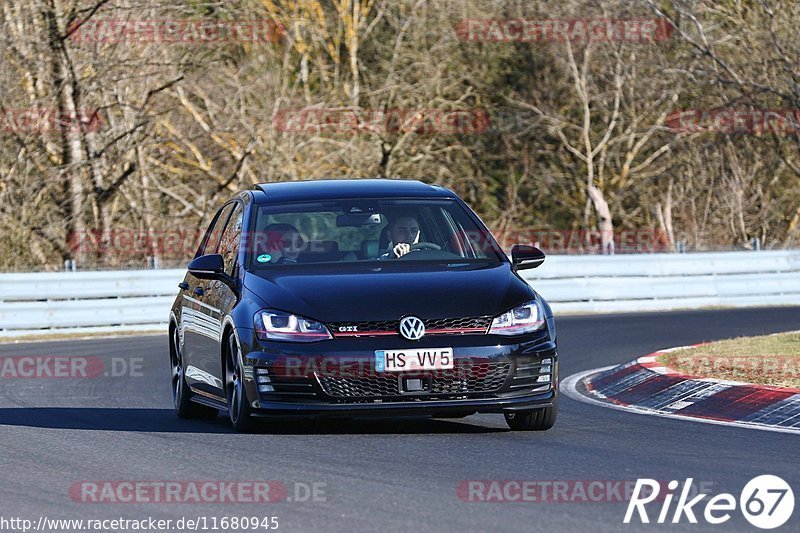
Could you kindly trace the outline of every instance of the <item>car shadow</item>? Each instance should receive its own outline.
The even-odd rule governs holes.
[[[0,425],[6,425],[56,429],[121,431],[202,433],[229,433],[231,428],[225,419],[219,418],[212,420],[179,420],[172,409],[134,408],[119,408],[61,407],[21,407],[19,408],[0,408]]]
[[[216,434],[235,433],[225,415],[209,420],[192,420],[178,419],[172,409],[132,408],[27,407],[13,408],[0,408],[0,425],[55,429],[184,433],[197,433]],[[257,434],[314,435],[339,434],[405,434],[488,433],[509,431],[504,428],[488,427],[470,423],[469,418],[463,420],[401,417],[396,418],[344,419],[305,419],[269,418],[259,419],[253,432]]]
[[[324,419],[261,419],[254,432],[261,434],[292,435],[338,435],[399,434],[460,434],[505,432],[510,430],[505,428],[489,427],[470,423],[468,418],[461,420],[412,417],[399,417],[397,418]]]

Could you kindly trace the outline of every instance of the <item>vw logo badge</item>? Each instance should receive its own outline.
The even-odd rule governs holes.
[[[425,335],[425,326],[421,319],[414,316],[409,316],[404,318],[400,321],[399,328],[400,334],[405,338],[409,340],[418,340]]]

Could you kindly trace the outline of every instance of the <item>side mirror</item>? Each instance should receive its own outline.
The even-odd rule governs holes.
[[[535,268],[541,265],[545,259],[545,254],[539,249],[533,246],[516,244],[512,246],[511,253],[512,266],[515,270],[519,270]]]
[[[224,272],[224,264],[223,257],[219,254],[209,254],[200,256],[191,261],[188,266],[188,272],[199,279],[219,280],[227,276]]]

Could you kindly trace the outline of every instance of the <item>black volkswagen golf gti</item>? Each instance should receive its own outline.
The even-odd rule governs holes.
[[[175,409],[180,418],[210,418],[225,410],[236,430],[252,430],[255,417],[298,416],[354,417],[359,416],[425,416],[456,418],[476,413],[503,413],[510,428],[517,430],[547,430],[556,419],[558,370],[555,324],[550,307],[516,272],[541,265],[545,254],[531,246],[514,245],[510,261],[477,215],[456,195],[445,188],[408,180],[323,180],[260,185],[231,199],[217,212],[194,257],[170,313],[170,351]]]

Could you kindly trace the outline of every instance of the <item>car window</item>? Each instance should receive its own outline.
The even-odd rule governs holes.
[[[220,209],[207,230],[196,255],[197,256],[216,253],[220,239],[223,227],[233,208],[233,204],[229,203]]]
[[[282,265],[321,263],[354,263],[371,261],[480,260],[499,260],[496,243],[488,233],[474,221],[460,204],[451,200],[414,200],[370,199],[259,206],[252,229],[254,245],[249,255],[248,264],[250,269],[259,269]],[[467,241],[476,241],[474,246],[465,246]]]
[[[225,267],[225,271],[228,275],[233,276],[237,258],[242,231],[243,210],[241,205],[237,203],[234,210],[227,223],[221,237],[218,251],[223,257]]]
[[[351,251],[356,252],[364,239],[378,240],[382,230],[387,225],[387,220],[382,216],[380,223],[367,226],[353,227],[337,227],[337,216],[342,213],[332,211],[318,211],[320,212],[280,213],[271,214],[262,219],[262,229],[274,224],[287,224],[296,227],[301,235],[309,236],[309,241],[332,241],[336,241],[339,250]]]

